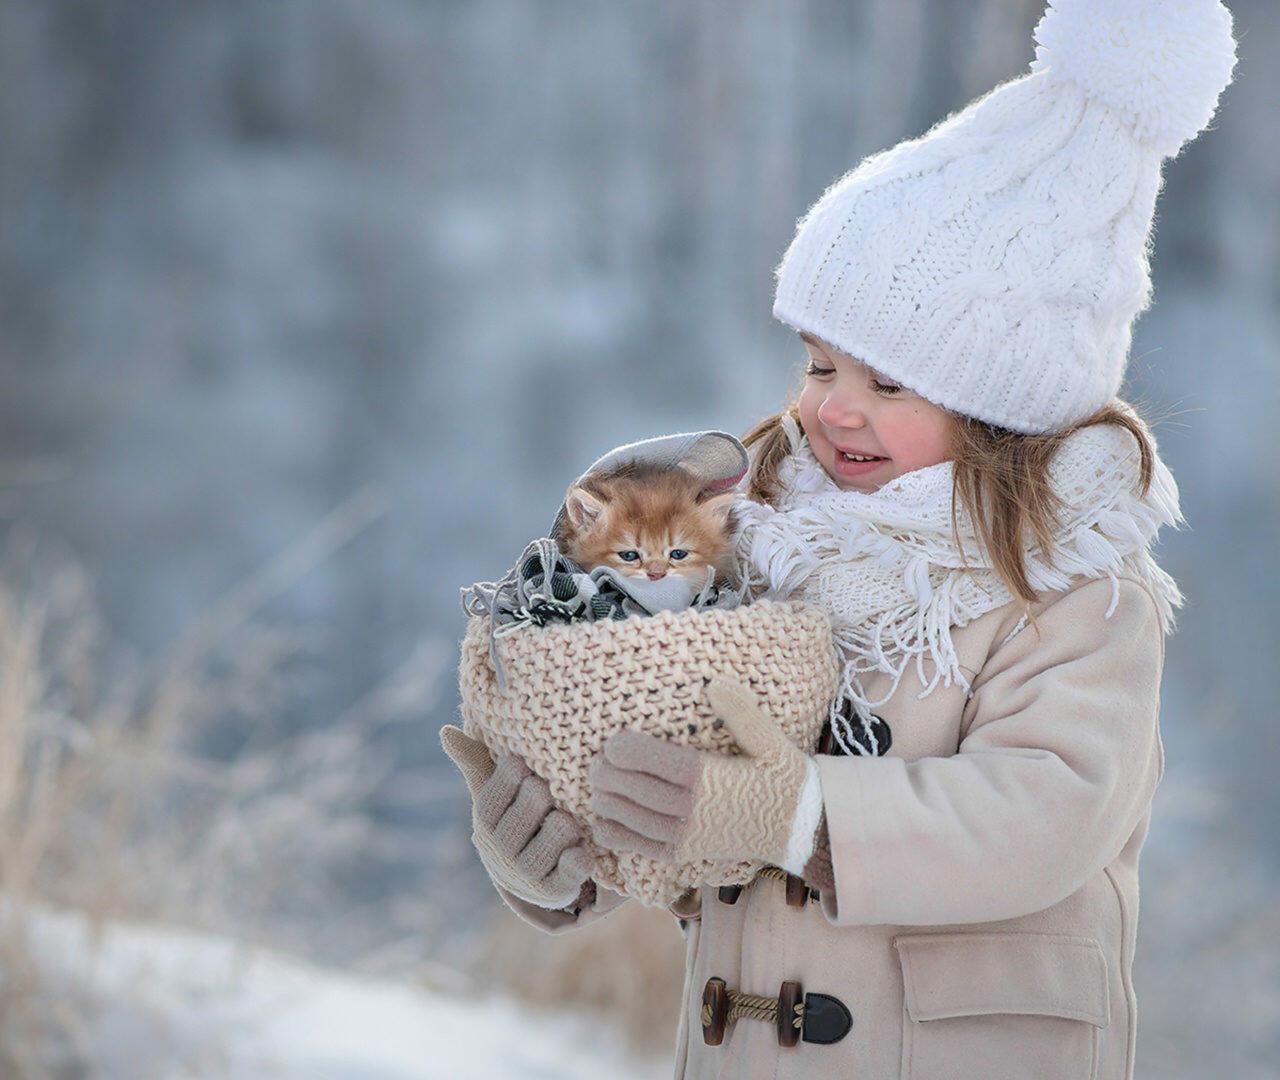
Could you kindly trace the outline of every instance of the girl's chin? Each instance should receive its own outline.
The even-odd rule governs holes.
[[[885,481],[871,481],[865,480],[853,481],[839,478],[835,478],[838,487],[844,491],[854,491],[868,494],[873,493],[881,487]]]

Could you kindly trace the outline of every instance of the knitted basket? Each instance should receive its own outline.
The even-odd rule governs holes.
[[[634,853],[614,853],[592,843],[588,766],[608,736],[627,728],[651,733],[676,742],[722,753],[739,752],[724,724],[717,724],[704,690],[712,675],[728,676],[754,692],[788,738],[808,753],[815,748],[837,688],[839,662],[828,615],[814,606],[760,600],[738,608],[668,611],[645,617],[533,627],[498,637],[496,648],[508,682],[505,693],[498,687],[489,654],[489,625],[486,616],[472,617],[462,642],[459,678],[464,729],[494,752],[516,753],[548,784],[553,801],[583,825],[584,841],[595,860],[594,880],[649,906],[667,906],[689,887],[701,884],[747,884],[763,864],[756,862],[661,863]]]

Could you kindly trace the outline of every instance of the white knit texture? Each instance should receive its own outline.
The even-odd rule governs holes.
[[[1230,16],[1217,0],[1056,0],[1037,31],[1041,44],[1031,73],[1000,86],[926,133],[868,158],[829,187],[803,218],[776,272],[775,317],[844,351],[947,409],[1026,434],[1057,430],[1091,414],[1118,393],[1128,356],[1132,321],[1151,301],[1148,246],[1163,160],[1208,123],[1235,61]]]
[[[1050,70],[1057,78],[1075,80],[1088,96],[1106,104],[1131,125],[1136,139],[1150,143],[1162,155],[1171,156],[1209,124],[1222,89],[1229,83],[1235,62],[1231,15],[1221,3],[1195,0],[1053,0],[1035,31],[1036,55],[1031,71]]]
[[[806,757],[806,779],[800,795],[784,857],[777,865],[795,875],[801,875],[816,846],[816,834],[824,808],[819,773],[813,758]]]
[[[736,506],[742,525],[734,550],[752,594],[803,601],[823,608],[831,616],[833,636],[844,657],[839,694],[828,713],[835,737],[847,754],[864,753],[840,707],[840,697],[848,698],[865,729],[875,709],[893,696],[909,667],[915,666],[924,697],[940,685],[970,687],[952,642],[951,631],[1014,599],[978,540],[974,525],[961,506],[952,521],[953,465],[949,461],[904,474],[872,493],[840,490],[816,459],[793,418],[783,416],[791,451],[777,469],[783,490],[774,507],[744,499]],[[1029,540],[1025,571],[1037,593],[1064,590],[1079,578],[1110,578],[1117,598],[1119,576],[1133,577],[1149,588],[1167,633],[1182,597],[1176,584],[1156,563],[1149,550],[1160,528],[1181,523],[1176,482],[1157,455],[1148,493],[1138,494],[1139,450],[1132,435],[1114,424],[1085,427],[1065,439],[1050,465],[1050,481],[1063,506],[1050,553]],[[862,677],[877,671],[891,677],[883,695],[870,696]]]

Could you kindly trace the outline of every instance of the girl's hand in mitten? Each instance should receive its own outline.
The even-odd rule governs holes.
[[[680,745],[643,733],[628,730],[611,736],[590,766],[591,808],[599,817],[592,830],[596,842],[615,851],[634,851],[662,861],[680,863],[698,860],[756,860],[784,866],[795,857],[788,849],[799,803],[813,770],[812,791],[820,801],[815,765],[785,737],[751,692],[730,679],[716,678],[707,687],[712,710],[722,719],[745,755],[729,756]]]
[[[495,762],[485,745],[451,724],[441,728],[443,748],[461,771],[473,799],[473,842],[492,880],[519,898],[548,909],[564,908],[579,899],[593,868],[593,859],[584,846],[582,831],[570,814],[554,806],[547,783],[516,756],[504,754]]]

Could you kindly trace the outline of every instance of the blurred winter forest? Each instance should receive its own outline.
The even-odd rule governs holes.
[[[598,1007],[628,1016],[636,1054],[671,1053],[683,946],[670,915],[623,911],[593,930],[553,940],[525,932],[501,906],[469,844],[469,799],[436,734],[455,714],[460,585],[499,576],[549,521],[567,482],[606,448],[647,435],[706,427],[741,432],[783,400],[803,352],[770,312],[774,269],[803,210],[860,157],[912,135],[1028,65],[1041,0],[690,0],[680,3],[442,0],[0,0],[0,963],[0,1075],[72,1074],[137,1023],[94,1028],[59,940],[36,933],[39,912],[78,911],[100,929],[128,921],[198,930],[449,995],[511,993],[579,1017]],[[1138,957],[1139,1077],[1265,1077],[1280,1069],[1280,784],[1274,678],[1280,647],[1280,454],[1278,450],[1280,314],[1280,7],[1271,0],[1234,0],[1241,60],[1214,126],[1168,167],[1154,245],[1155,306],[1137,325],[1127,394],[1145,405],[1181,488],[1189,528],[1165,538],[1160,556],[1189,597],[1165,667],[1163,729],[1168,764],[1145,853]],[[155,1058],[156,1076],[217,1075],[213,1058],[182,1073]]]

